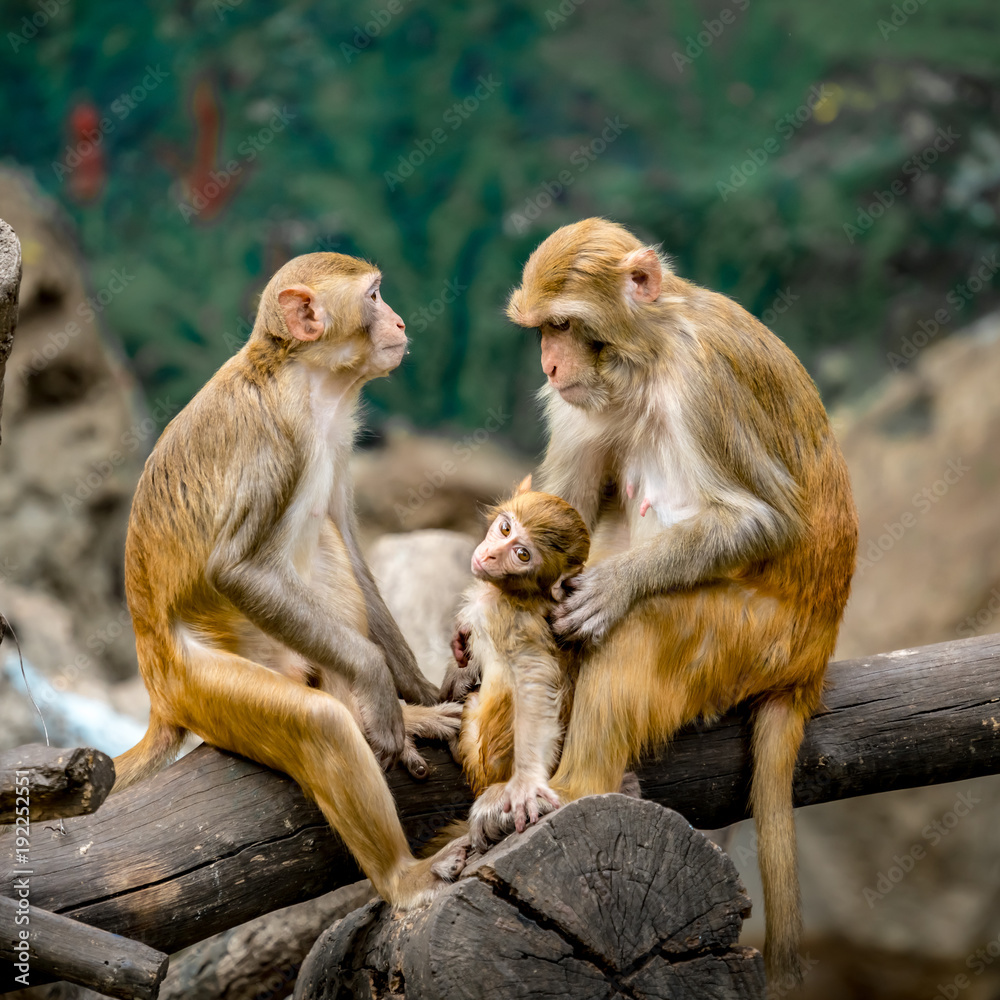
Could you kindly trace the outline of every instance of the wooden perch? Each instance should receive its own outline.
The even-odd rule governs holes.
[[[428,1000],[478,1000],[487,993],[496,1000],[520,997],[712,997],[718,1000],[756,1000],[764,997],[764,974],[760,953],[736,944],[750,904],[732,861],[680,815],[651,802],[616,794],[589,797],[565,806],[522,835],[513,835],[468,867],[465,876],[425,907],[399,917],[379,900],[353,912],[321,936],[304,962],[294,1000],[385,1000],[402,995]]]
[[[2,414],[6,366],[12,349],[14,333],[18,317],[19,292],[22,275],[22,266],[20,244],[16,235],[8,223],[0,218],[0,414]]]
[[[15,975],[25,975],[22,985],[30,985],[48,980],[42,975],[88,987],[104,995],[129,1000],[156,1000],[168,963],[168,956],[142,944],[30,905],[23,906],[8,897],[0,897],[0,924],[4,929],[0,938],[0,958],[12,964],[13,974],[5,982],[16,985]],[[28,956],[25,962],[15,948],[21,930],[28,930]],[[27,917],[27,921],[17,926],[14,919],[19,915]]]
[[[39,744],[29,744],[0,753],[0,823],[15,822],[17,800],[19,796],[28,803],[28,818],[34,822],[93,813],[105,801],[115,782],[114,763],[109,756],[93,748],[58,749]]]
[[[289,993],[299,974],[303,961],[316,939],[336,921],[369,901],[376,894],[366,880],[302,903],[274,911],[202,942],[173,957],[160,991],[160,1000],[258,1000],[262,997],[283,997]]]
[[[31,827],[31,902],[138,940],[169,953],[273,909],[313,897],[362,877],[315,807],[289,779],[243,759],[203,746],[145,783],[112,796],[96,814],[65,821],[65,837],[54,827]],[[810,722],[796,774],[795,799],[801,805],[898,788],[931,784],[1000,772],[1000,636],[987,636],[831,664],[826,709]],[[682,733],[666,753],[638,768],[644,796],[678,810],[698,828],[715,829],[745,817],[749,773],[747,712],[737,712],[710,729]],[[435,769],[427,783],[416,784],[399,768],[388,775],[405,826],[413,841],[425,841],[451,817],[465,815],[472,796],[445,750],[430,748],[425,756]],[[12,859],[11,837],[0,839],[0,858]],[[11,892],[6,878],[0,892]]]

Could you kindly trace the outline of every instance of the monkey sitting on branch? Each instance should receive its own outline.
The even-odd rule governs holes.
[[[477,581],[468,588],[458,619],[469,663],[466,676],[481,684],[466,700],[458,749],[465,774],[477,797],[469,816],[469,835],[479,851],[516,828],[519,832],[561,803],[547,783],[557,762],[571,688],[572,656],[554,640],[548,616],[565,594],[564,582],[581,571],[589,555],[589,533],[579,514],[559,497],[530,491],[531,477],[525,479],[513,497],[491,509],[492,524],[472,557],[471,566]]]
[[[826,665],[833,652],[853,573],[858,529],[847,469],[815,386],[799,361],[780,340],[734,301],[679,278],[662,255],[617,224],[596,217],[557,230],[532,253],[506,310],[513,323],[539,331],[549,443],[535,484],[578,509],[593,538],[590,561],[552,615],[554,632],[583,645],[562,752],[549,786],[561,802],[619,790],[628,764],[696,719],[715,717],[741,701],[755,704],[750,802],[757,829],[766,918],[765,963],[772,982],[799,969],[800,918],[792,795],[793,773],[806,721],[820,704]],[[460,633],[454,644],[456,659],[442,690],[459,694],[470,685]]]
[[[313,798],[381,895],[396,908],[418,906],[456,877],[466,861],[467,841],[453,842],[428,859],[413,858],[382,769],[401,759],[412,775],[425,777],[428,768],[411,741],[414,735],[453,739],[459,730],[460,705],[432,706],[437,698],[378,592],[358,545],[350,467],[360,387],[398,367],[407,347],[404,323],[380,296],[381,273],[367,262],[332,252],[297,257],[281,268],[265,286],[251,337],[166,428],[145,465],[131,510],[125,553],[125,588],[136,636],[138,661],[151,701],[149,729],[139,744],[116,759],[119,789],[143,779],[176,755],[186,732],[290,775]]]

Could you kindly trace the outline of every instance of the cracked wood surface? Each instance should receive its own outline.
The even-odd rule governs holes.
[[[65,820],[65,837],[55,824],[32,824],[32,903],[171,952],[262,914],[359,880],[360,873],[318,811],[289,779],[247,760],[203,746],[147,782],[112,797],[93,815]],[[987,636],[831,664],[825,710],[809,723],[796,775],[795,794],[798,805],[904,787],[923,785],[1000,772],[1000,636]],[[718,828],[745,816],[749,769],[747,713],[737,711],[714,726],[680,734],[667,751],[638,769],[644,797],[675,808],[700,829]],[[445,750],[432,747],[425,754],[435,773],[420,785],[399,768],[387,775],[407,831],[414,843],[425,841],[449,819],[466,813],[472,796]],[[0,858],[15,868],[12,838],[0,837]],[[12,894],[9,875],[0,883],[0,894]]]
[[[28,744],[0,753],[0,823],[14,823],[18,806],[24,807],[19,798],[27,801],[28,814],[31,821],[41,821],[93,813],[104,803],[114,783],[115,773],[112,758],[94,748],[51,748],[41,744]],[[24,796],[25,787],[30,790],[30,795]]]
[[[514,835],[468,866],[461,879],[421,910],[396,915],[378,900],[352,913],[322,935],[304,962],[294,995],[297,1000],[416,998],[420,1000],[472,1000],[488,993],[492,997],[650,998],[709,995],[719,1000],[764,997],[763,965],[759,953],[736,945],[743,920],[751,906],[731,860],[673,810],[621,795],[602,795],[568,804],[522,835]]]

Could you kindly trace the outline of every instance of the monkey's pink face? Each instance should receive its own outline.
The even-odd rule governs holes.
[[[571,319],[557,322],[550,320],[541,325],[541,364],[551,386],[558,391],[562,399],[574,406],[589,407],[595,404],[595,391],[599,378],[595,365],[596,355],[584,339],[575,333]]]
[[[512,575],[520,575],[537,570],[539,563],[539,556],[528,533],[515,517],[505,512],[500,514],[490,527],[485,538],[476,549],[471,559],[471,568],[474,575],[481,580],[495,580]]]
[[[397,313],[382,299],[380,289],[381,276],[377,276],[374,281],[367,279],[366,301],[365,306],[368,319],[367,329],[371,340],[372,352],[369,362],[374,370],[386,373],[396,368],[400,363],[406,351],[408,340],[405,334],[405,323]]]

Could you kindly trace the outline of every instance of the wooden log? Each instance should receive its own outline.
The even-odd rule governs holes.
[[[43,981],[41,974],[87,987],[107,996],[134,1000],[155,1000],[168,965],[168,956],[143,944],[6,897],[0,897],[0,924],[4,929],[0,938],[0,957],[10,964],[14,972],[9,981],[9,986],[34,984]],[[27,931],[27,955],[23,950],[22,931]]]
[[[111,797],[95,815],[65,821],[66,836],[50,829],[32,830],[32,903],[142,941],[169,953],[262,914],[359,880],[359,871],[316,808],[290,780],[244,759],[203,746],[149,781]],[[832,664],[826,709],[809,723],[795,779],[796,802],[803,804],[1000,772],[1000,636],[992,635]],[[664,754],[639,768],[643,796],[681,811],[696,827],[713,830],[746,816],[749,778],[749,733],[744,712],[736,712],[716,726],[682,733]],[[416,784],[399,768],[388,776],[405,827],[413,843],[423,843],[450,818],[465,814],[472,797],[445,750],[430,747],[425,755],[435,770],[426,784]],[[10,838],[0,839],[0,862],[14,859]],[[6,878],[0,892],[10,893]]]
[[[369,901],[375,895],[371,884],[367,880],[339,889],[310,901],[279,909],[201,942],[171,958],[171,964],[160,990],[160,1000],[260,1000],[264,997],[284,997],[291,993],[305,958],[317,938],[335,922]]]
[[[319,938],[302,967],[294,1000],[383,1000],[404,995],[425,1000],[478,1000],[486,991],[496,1000],[528,996],[568,998],[711,996],[717,1000],[764,997],[764,976],[760,953],[736,945],[743,920],[751,907],[732,861],[677,813],[656,804],[616,794],[590,797],[567,805],[524,834],[512,836],[468,867],[463,878],[422,909],[400,916],[378,900],[349,915]]]
[[[7,361],[11,352],[18,315],[19,292],[22,274],[22,265],[20,245],[18,238],[9,224],[0,218],[0,416],[2,412],[4,392],[4,380]]]
[[[113,760],[101,751],[91,748],[51,748],[41,744],[28,744],[0,753],[0,823],[14,823],[18,805],[27,805],[29,820],[40,821],[93,813],[104,802],[114,785],[115,771]]]

